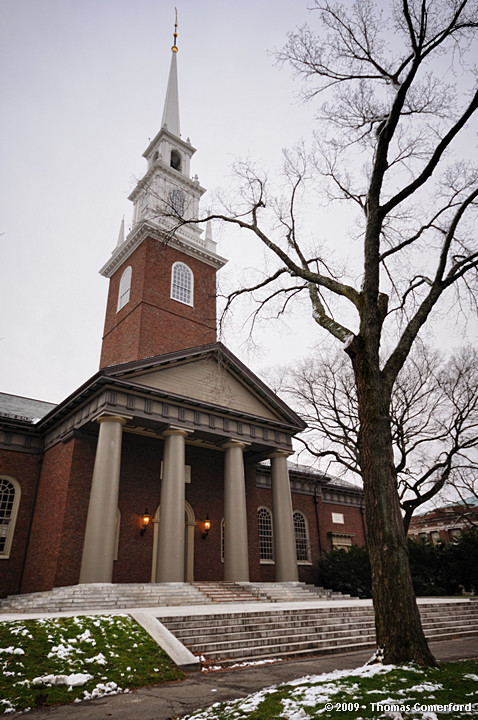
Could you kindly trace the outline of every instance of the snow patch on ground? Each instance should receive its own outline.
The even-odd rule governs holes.
[[[89,700],[100,697],[121,693],[126,693],[131,692],[127,689],[124,690],[115,683],[115,682],[111,681],[106,683],[98,683],[91,693],[87,691],[84,691],[84,700]]]
[[[94,677],[92,675],[85,673],[74,673],[70,675],[49,675],[36,677],[31,681],[33,685],[65,685],[69,687],[77,687],[85,684],[89,680]]]
[[[89,658],[85,658],[85,662],[95,662],[99,664],[104,665],[107,663],[107,660],[103,653],[100,652],[99,654],[93,657]]]
[[[221,708],[224,718],[232,719],[247,716],[259,707],[266,697],[285,686],[292,688],[290,695],[281,701],[282,709],[279,714],[274,715],[275,720],[306,720],[311,717],[309,709],[322,705],[325,711],[326,703],[334,703],[334,699],[338,694],[346,693],[352,702],[363,701],[359,683],[350,682],[351,678],[368,678],[381,674],[385,675],[396,669],[418,673],[425,672],[415,666],[399,666],[377,664],[363,666],[355,669],[337,670],[319,675],[310,675],[275,686],[270,687],[246,697],[223,704]],[[375,704],[384,706],[383,711],[379,711],[377,717],[388,718],[395,720],[404,720],[402,713],[386,709],[387,705],[406,704],[406,695],[415,692],[431,693],[444,688],[441,684],[426,681],[410,688],[395,691],[385,690],[375,690],[370,692],[369,697],[379,693],[387,696],[379,701],[374,699]],[[219,702],[210,707],[187,716],[183,720],[216,720]],[[439,720],[433,711],[420,710],[413,716],[417,720]],[[359,709],[357,719],[361,718]],[[474,680],[476,676],[467,676]]]
[[[68,658],[72,654],[76,653],[78,651],[70,644],[64,644],[60,643],[59,645],[53,646],[51,650],[46,657],[50,658],[57,657],[64,660]]]
[[[281,662],[280,658],[275,659],[268,659],[257,661],[245,661],[240,663],[236,663],[231,665],[206,665],[201,668],[202,672],[206,672],[222,670],[229,670],[247,667],[261,666],[274,663]],[[205,661],[204,655],[198,659]]]

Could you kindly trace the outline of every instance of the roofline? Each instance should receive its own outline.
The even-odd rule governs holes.
[[[290,477],[296,477],[314,482],[323,486],[328,486],[336,488],[346,493],[348,492],[363,495],[364,491],[362,487],[353,485],[347,481],[348,485],[341,484],[341,479],[323,472],[312,470],[308,471],[295,468],[294,467],[293,463],[288,462],[288,471]],[[257,470],[266,474],[271,474],[271,466],[267,464],[257,463]]]
[[[124,385],[126,381],[115,376],[157,366],[210,354],[219,353],[228,360],[246,382],[257,389],[279,412],[287,417],[291,426],[298,432],[306,427],[306,423],[274,393],[228,349],[221,342],[218,342],[135,361],[108,366],[101,369],[42,418],[34,427],[43,430],[61,416],[105,385],[116,382],[120,385]],[[199,404],[213,408],[217,411],[221,410],[222,406],[198,401]],[[178,400],[189,399],[179,394],[167,393],[168,396],[173,396]],[[144,386],[135,385],[134,389],[141,392],[148,392]],[[238,413],[244,416],[253,417],[258,420],[262,418],[244,413]],[[156,389],[153,391],[160,395],[161,391]],[[235,414],[234,409],[226,409]],[[278,420],[281,425],[287,424]]]
[[[263,395],[273,405],[292,420],[294,425],[299,429],[304,429],[308,426],[297,414],[252,371],[221,342],[212,343],[148,358],[105,368],[105,372],[110,376],[126,372],[135,372],[139,370],[145,370],[158,364],[165,364],[216,353],[222,354],[246,381],[250,385],[260,390]]]

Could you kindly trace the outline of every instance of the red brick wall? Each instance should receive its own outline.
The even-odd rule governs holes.
[[[189,446],[186,453],[186,463],[191,466],[191,484],[186,484],[186,498],[194,510],[196,518],[194,564],[194,575],[196,580],[222,580],[224,576],[224,568],[221,559],[221,521],[224,515],[224,454],[219,451],[210,451]],[[203,525],[207,513],[211,522],[211,528],[206,539],[202,539]]]
[[[97,437],[84,435],[57,445],[46,451],[38,488],[37,505],[26,562],[21,592],[31,592],[78,583]],[[119,501],[121,520],[118,558],[114,564],[113,582],[149,582],[151,577],[154,527],[152,522],[143,537],[139,534],[145,509],[153,516],[160,502],[160,470],[164,446],[162,441],[124,433],[123,438]],[[186,464],[192,467],[190,484],[186,484],[186,498],[195,513],[196,525],[194,532],[194,577],[198,580],[222,580],[224,570],[221,558],[221,523],[224,513],[224,453],[186,445]],[[12,553],[12,561],[0,567],[10,568],[2,576],[2,594],[18,591],[35,484],[40,462],[39,456],[16,453],[3,453],[1,471],[14,477],[22,483],[22,499]],[[245,465],[250,577],[252,581],[275,581],[275,565],[259,564],[257,508],[262,505],[272,508],[270,490],[256,487],[255,466]],[[353,542],[360,545],[364,543],[361,513],[359,508],[321,502],[318,507],[322,550],[331,550],[330,531],[354,534]],[[304,513],[308,523],[312,565],[299,565],[299,578],[305,582],[318,582],[319,547],[316,515],[313,496],[293,493],[293,509]],[[207,513],[211,522],[211,529],[206,539],[202,539],[203,525]],[[332,511],[344,514],[344,525],[332,524]]]
[[[64,512],[61,543],[59,548],[57,565],[54,586],[72,585],[78,583],[79,577],[91,486],[93,474],[97,440],[96,436],[82,436],[74,439],[72,459]]]
[[[307,521],[310,545],[311,564],[299,564],[299,581],[315,584],[319,584],[318,565],[320,558],[320,550],[329,552],[332,548],[332,541],[329,532],[353,534],[352,543],[362,546],[365,542],[360,508],[346,505],[324,503],[320,501],[317,507],[319,517],[320,543],[319,547],[319,531],[317,523],[317,517],[314,496],[298,493],[292,493],[292,501],[293,511],[301,511],[305,516]],[[265,506],[272,511],[272,499],[270,490],[263,488],[257,488],[248,518],[251,581],[271,582],[275,580],[275,564],[259,564],[259,550],[257,516],[257,507]],[[344,514],[344,525],[332,523],[332,512]]]
[[[22,588],[22,592],[33,592],[50,589],[54,587],[63,528],[71,464],[73,455],[74,441],[70,440],[67,444],[60,443],[52,447],[45,453],[39,485],[35,513],[27,556]]]
[[[109,287],[100,367],[140,359],[213,342],[216,340],[216,269],[171,247],[148,237],[112,276]],[[171,269],[175,261],[181,261],[188,265],[194,274],[194,308],[171,299]],[[121,275],[127,266],[132,266],[132,282],[129,302],[117,313],[117,303]]]
[[[42,455],[3,450],[0,450],[0,474],[12,477],[19,483],[21,489],[20,502],[11,548],[9,559],[0,559],[0,597],[20,592],[21,577],[32,516],[35,489],[40,472]]]
[[[260,582],[263,578],[263,566],[260,565],[259,542],[257,514],[257,510],[259,506],[267,503],[263,502],[261,491],[256,484],[256,474],[255,465],[245,465],[246,488],[246,499],[248,530],[249,571],[251,582]]]
[[[318,565],[320,558],[318,537],[317,516],[315,509],[314,497],[310,495],[292,493],[292,499],[293,511],[300,511],[305,515],[307,522],[310,545],[310,557],[312,565],[302,564],[298,565],[299,573],[299,580],[306,583],[317,584],[318,576]]]
[[[163,442],[124,434],[123,442],[119,503],[121,520],[118,559],[114,564],[113,582],[149,582],[151,578],[154,527],[152,521],[144,535],[140,536],[141,516],[147,508],[152,517],[160,503],[161,484],[160,479],[160,468],[163,455]],[[221,520],[223,516],[223,453],[186,446],[186,464],[192,466],[191,484],[186,484],[186,499],[193,508],[196,519],[194,557],[194,573],[196,579],[223,579],[223,565],[221,561]],[[209,513],[211,529],[206,540],[202,538],[202,522]]]
[[[22,592],[34,592],[77,583],[79,579],[84,536],[96,447],[96,437],[81,436],[73,438],[66,443],[59,443],[48,450],[45,454],[40,478],[35,515],[28,550],[22,587]]]
[[[160,466],[163,454],[163,442],[133,436],[125,433],[123,437],[119,501],[121,517],[118,560],[114,562],[113,582],[150,582],[151,574],[153,543],[153,520],[150,524],[144,536],[139,535],[142,524],[142,516],[146,509],[153,516],[160,501]]]
[[[321,532],[321,542],[323,550],[329,552],[332,548],[332,541],[330,533],[343,533],[352,534],[352,544],[363,546],[365,541],[361,511],[359,507],[330,503],[326,503],[320,502],[319,509],[319,513]],[[344,515],[344,524],[332,523],[332,513],[339,513]]]

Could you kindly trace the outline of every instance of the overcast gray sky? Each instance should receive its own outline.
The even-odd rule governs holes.
[[[98,369],[108,281],[97,273],[115,247],[122,216],[129,225],[133,208],[127,197],[147,168],[141,153],[159,130],[170,61],[175,5],[164,0],[0,0],[0,89],[3,109],[0,118],[0,286],[2,309],[0,324],[0,390],[59,403]],[[309,18],[306,0],[183,0],[179,5],[179,85],[182,134],[198,149],[191,169],[209,191],[230,185],[232,161],[249,156],[271,169],[279,164],[281,148],[293,146],[299,138],[309,140],[314,129],[314,108],[297,102],[298,87],[286,68],[276,66],[270,52],[283,46],[287,32]],[[324,339],[305,310],[284,335],[284,327],[261,329],[262,348],[255,353],[248,352],[235,332],[225,336],[228,346],[255,371],[307,354],[318,340]],[[253,241],[224,227],[219,235],[218,252],[231,260],[224,270],[231,274],[256,263]]]
[[[0,284],[3,311],[0,325],[0,373],[2,391],[59,402],[98,369],[99,356],[108,281],[97,274],[115,246],[123,213],[128,226],[133,205],[126,198],[147,167],[141,153],[159,130],[170,62],[175,3],[153,0],[0,0],[1,115]],[[306,2],[300,0],[184,1],[179,4],[179,68],[181,131],[198,149],[192,168],[208,191],[229,184],[233,159],[248,156],[276,165],[281,149],[310,134],[313,111],[296,102],[294,84],[287,69],[276,67],[270,51],[283,45],[286,33],[307,18]],[[231,259],[228,271],[247,260],[248,242],[224,231],[219,238],[219,252]],[[295,347],[269,357],[267,349],[257,355],[257,369],[299,352]],[[231,349],[250,362],[241,347],[230,342]]]

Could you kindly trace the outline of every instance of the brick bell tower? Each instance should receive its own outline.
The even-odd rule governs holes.
[[[217,254],[210,227],[206,228],[205,237],[198,225],[185,225],[173,231],[177,224],[175,216],[189,220],[198,218],[200,197],[205,193],[197,177],[190,178],[190,162],[195,150],[188,139],[184,141],[180,134],[177,68],[177,26],[176,22],[170,70],[161,128],[144,153],[148,166],[147,171],[128,198],[134,203],[132,229],[126,237],[122,223],[117,246],[99,273],[110,279],[100,363],[100,368],[216,342],[216,273],[227,261]]]

